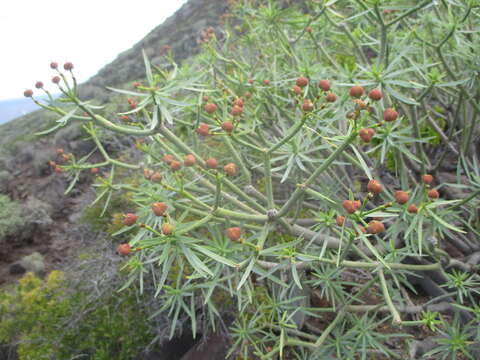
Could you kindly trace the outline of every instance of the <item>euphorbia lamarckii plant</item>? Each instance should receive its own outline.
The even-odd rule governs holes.
[[[195,336],[200,321],[213,330],[228,317],[232,344],[229,355],[268,359],[278,356],[300,359],[373,358],[375,352],[397,359],[407,350],[386,343],[387,336],[402,339],[413,328],[439,333],[448,340],[460,322],[468,330],[478,319],[478,300],[476,266],[447,251],[447,244],[459,246],[467,253],[480,250],[474,223],[480,221],[472,208],[480,191],[477,158],[470,156],[474,137],[460,138],[462,124],[471,124],[471,132],[478,131],[475,121],[480,109],[465,80],[455,70],[454,52],[447,57],[443,50],[450,46],[473,41],[466,29],[480,22],[473,2],[442,1],[442,5],[424,1],[389,6],[383,1],[306,1],[308,14],[278,7],[272,0],[262,6],[238,5],[236,9],[243,22],[231,31],[227,25],[220,42],[216,37],[220,30],[207,29],[202,38],[203,50],[194,64],[178,68],[168,54],[165,66],[153,65],[143,53],[146,75],[130,89],[112,89],[127,100],[116,116],[105,115],[100,107],[79,98],[72,63],[66,63],[52,80],[62,94],[61,103],[38,101],[30,89],[24,93],[40,106],[61,116],[56,125],[42,135],[78,121],[94,143],[101,162],[89,162],[89,155],[79,159],[63,152],[52,165],[56,171],[72,179],[71,189],[83,171],[107,175],[98,178],[99,199],[109,199],[113,194],[134,193],[132,209],[123,216],[123,228],[114,235],[128,240],[117,247],[120,254],[127,257],[128,285],[152,283],[163,310],[171,316],[170,336],[174,335],[179,319],[187,315]],[[445,156],[431,140],[436,138],[462,158],[456,170],[468,192],[463,198],[453,198],[440,173]],[[102,143],[102,132],[139,138],[136,149],[144,154],[143,162],[133,163],[118,153],[109,153]],[[406,30],[437,15],[456,24],[448,31],[439,25],[439,40],[428,39],[435,31],[416,30],[413,35]],[[459,122],[437,107],[443,100],[467,117]],[[475,335],[468,333],[463,348],[442,347],[447,353],[472,354],[469,343]],[[420,287],[430,300],[414,303],[411,298]],[[127,177],[116,175],[121,168],[141,181],[126,182]],[[431,117],[439,115],[446,118],[450,127],[442,127]],[[448,321],[444,314],[457,314]]]

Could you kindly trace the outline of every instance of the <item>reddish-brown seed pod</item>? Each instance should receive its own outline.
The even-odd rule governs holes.
[[[122,255],[126,256],[126,255],[130,254],[131,250],[131,246],[127,243],[123,243],[125,244],[120,244],[117,248],[117,252]]]
[[[98,168],[94,167],[95,168],[91,168],[90,171],[91,174],[97,174],[99,170]]]
[[[307,77],[302,76],[298,78],[297,77],[296,84],[296,85],[302,88],[308,85],[309,81]]]
[[[208,136],[209,134],[209,128],[208,124],[204,123],[200,123],[197,129],[196,128],[196,132],[200,135],[204,136]]]
[[[164,223],[162,226],[162,233],[167,236],[172,234],[174,229],[173,225],[172,225],[168,223]]]
[[[303,105],[302,106],[302,110],[305,112],[309,112],[313,111],[314,107],[314,105],[310,99],[304,99]]]
[[[417,208],[416,204],[410,204],[407,209],[408,212],[411,213],[416,213],[418,212],[418,208]]]
[[[354,200],[353,203],[355,210],[358,210],[361,206],[361,201],[359,200]]]
[[[74,67],[73,63],[69,62],[66,62],[63,67],[64,67],[65,70],[69,71],[73,69]]]
[[[349,200],[344,200],[342,203],[343,208],[348,212],[346,213],[352,214],[357,210],[356,206],[354,202],[355,201]]]
[[[349,95],[352,97],[358,98],[362,96],[364,93],[364,89],[362,86],[356,85],[352,87],[351,87],[349,91]]]
[[[409,196],[407,192],[403,191],[396,191],[394,195],[396,202],[403,205],[404,204],[408,202],[409,198]]]
[[[331,102],[331,103],[335,102],[337,98],[336,94],[335,94],[331,92],[327,94],[325,98],[327,102]]]
[[[266,86],[270,85],[270,80],[266,79],[267,80],[263,80],[264,85],[268,85]]]
[[[196,161],[196,159],[194,155],[193,154],[189,154],[184,157],[184,165],[188,167],[188,166],[192,166],[195,165]]]
[[[434,189],[430,189],[432,190],[428,191],[428,197],[432,199],[436,199],[440,197],[438,190]]]
[[[51,62],[50,64],[50,68],[53,69],[57,69],[58,67],[58,63],[56,62]]]
[[[56,166],[56,162],[54,161],[50,161],[52,160],[48,161],[48,165],[52,167],[55,167]]]
[[[229,133],[233,132],[234,128],[234,126],[232,122],[228,121],[222,123],[221,127],[225,132]]]
[[[422,181],[426,184],[431,184],[433,181],[433,176],[429,174],[426,174],[422,175]]]
[[[59,166],[55,166],[54,171],[59,174],[63,173],[63,168],[62,168]]]
[[[123,220],[123,224],[127,226],[131,226],[135,224],[138,219],[138,216],[135,214],[131,213],[127,213],[126,215],[125,213]]]
[[[377,220],[373,220],[369,222],[367,228],[368,233],[373,234],[377,234],[383,232],[385,229],[385,227],[383,223]]]
[[[214,158],[211,158],[207,159],[205,163],[206,163],[206,167],[209,169],[216,169],[218,165],[218,161]]]
[[[331,84],[329,80],[320,80],[318,83],[318,87],[322,89],[322,90],[326,92],[330,90],[331,86]]]
[[[345,222],[345,217],[343,216],[338,215],[336,218],[336,224],[339,226],[343,226]]]
[[[371,180],[370,180],[367,186],[367,190],[372,193],[377,194],[381,193],[383,189],[383,187],[381,183],[378,181],[373,179]]]
[[[296,85],[295,84],[292,88],[292,92],[296,93],[294,94],[300,95],[302,94],[302,90],[300,86]]]
[[[231,111],[231,113],[233,116],[237,116],[241,115],[243,111],[243,107],[236,105],[234,105]]]
[[[210,114],[214,113],[217,109],[217,105],[213,103],[206,103],[204,106],[204,110],[208,113]]]
[[[234,163],[229,163],[225,165],[223,169],[224,169],[224,171],[228,176],[232,176],[235,175],[236,171],[236,164]]]
[[[249,79],[248,82],[249,84],[253,84],[254,82],[254,80],[253,79]]]
[[[353,101],[357,106],[359,109],[363,110],[367,108],[367,105],[363,100],[359,99],[354,99]]]
[[[33,95],[33,91],[30,89],[26,90],[25,90],[23,94],[24,96],[28,98],[28,97],[32,97]]]
[[[173,160],[170,164],[170,169],[175,172],[176,171],[177,171],[181,169],[182,165],[179,161]]]
[[[162,161],[167,164],[169,165],[174,159],[173,155],[171,154],[166,154],[162,157]]]
[[[367,143],[369,143],[375,134],[375,130],[371,128],[363,128],[359,130],[359,135],[362,140]]]
[[[151,206],[153,213],[157,216],[164,216],[165,213],[168,207],[166,203],[164,202],[156,202],[151,205]]]
[[[364,226],[360,225],[358,225],[358,230],[359,228],[360,232],[365,233],[367,232]],[[360,233],[356,230],[355,229],[355,233],[358,235]]]
[[[244,99],[241,97],[237,98],[233,103],[234,107],[235,106],[243,107],[244,105]]]
[[[154,173],[154,171],[150,169],[144,169],[143,172],[144,176],[146,179],[150,179],[151,177]]]
[[[64,153],[64,149],[62,148],[57,148],[56,151],[57,154],[63,154]]]
[[[160,172],[153,172],[153,173],[150,178],[150,182],[151,181],[155,183],[160,183],[161,179],[162,181],[162,176]]]
[[[135,102],[133,102],[129,104],[130,109],[132,109],[132,110],[137,108],[137,103]]]
[[[71,155],[66,154],[62,154],[62,159],[65,161],[70,161],[71,159]]]
[[[311,33],[313,32],[313,28],[311,26],[307,26],[305,29],[306,32]]]
[[[368,95],[369,98],[374,101],[379,101],[383,96],[383,94],[380,89],[374,89],[370,91]]]
[[[142,85],[141,84],[140,82],[133,82],[132,85],[134,88],[137,88]]]
[[[252,95],[252,93],[248,91],[246,92],[245,93],[245,97],[250,98]]]
[[[209,96],[205,95],[202,97],[203,102],[206,102],[204,103],[208,102],[209,98]]]
[[[54,76],[52,79],[52,83],[57,84],[61,81],[61,78],[58,76]]]
[[[39,89],[43,88],[44,85],[42,81],[37,81],[35,85],[36,88]]]
[[[235,242],[239,241],[239,240],[241,236],[241,228],[239,227],[232,227],[226,229],[226,235],[231,241],[235,241]]]
[[[392,108],[388,108],[384,110],[384,120],[387,122],[391,122],[396,120],[398,116],[398,112],[396,111]]]

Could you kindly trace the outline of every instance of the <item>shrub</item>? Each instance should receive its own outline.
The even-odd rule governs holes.
[[[23,218],[21,215],[21,209],[20,205],[15,202],[10,200],[8,196],[0,194],[0,243],[4,241],[7,235],[11,235],[18,231],[23,224],[24,223]]]
[[[134,193],[135,208],[126,211],[123,228],[115,233],[129,236],[127,287],[138,281],[141,290],[145,281],[153,283],[163,311],[171,317],[170,337],[180,325],[179,317],[188,316],[194,336],[199,328],[216,328],[227,311],[234,318],[230,325],[232,346],[229,354],[250,358],[272,358],[278,353],[287,358],[371,358],[372,354],[399,359],[407,353],[405,338],[415,330],[418,337],[438,332],[448,357],[463,354],[472,359],[479,336],[473,330],[478,320],[477,260],[468,263],[467,255],[480,249],[478,240],[480,175],[476,153],[479,109],[477,61],[478,37],[479,13],[474,1],[337,1],[305,1],[306,14],[292,7],[280,8],[275,1],[245,1],[234,10],[242,25],[225,29],[224,40],[218,42],[214,31],[205,31],[202,37],[203,51],[192,63],[179,69],[175,63],[164,69],[151,64],[145,54],[146,80],[132,89],[111,89],[127,97],[117,115],[136,119],[125,125],[117,116],[109,120],[77,97],[74,79],[62,80],[61,88],[67,108],[49,107],[67,122],[80,121],[104,159],[97,163],[75,158],[60,168],[75,182],[80,172],[92,168],[108,167],[110,176],[100,179],[104,189],[99,196],[107,206],[113,193]],[[145,154],[142,164],[127,157],[114,158],[101,143],[100,132],[106,129],[118,135],[138,136],[137,149]],[[452,159],[448,150],[459,156],[454,165],[464,184],[445,184],[441,174]],[[118,168],[128,169],[140,179],[136,185],[125,184],[114,175]],[[461,314],[464,342],[446,341],[457,333],[460,322],[447,319],[447,312]],[[444,147],[438,147],[424,130],[427,123],[441,136]],[[449,186],[461,186],[467,193],[464,199],[451,199]],[[169,210],[157,217],[150,206],[163,201]],[[186,155],[194,155],[194,166],[178,167]],[[368,192],[367,183],[374,179],[383,191]],[[436,181],[425,185],[420,176],[432,172]],[[435,126],[435,116],[443,115],[449,126]],[[301,75],[303,88],[291,90]],[[443,108],[445,112],[437,115],[431,103]],[[327,98],[326,90],[336,94],[335,102]],[[223,171],[226,164],[234,164],[235,171]],[[416,295],[420,287],[430,300]],[[228,121],[234,126],[225,130],[223,124]],[[431,306],[432,301],[442,301],[442,306]],[[413,306],[412,297],[421,304]]]
[[[97,303],[88,303],[86,293],[78,291],[72,293],[63,273],[59,271],[52,271],[44,281],[38,278],[32,273],[28,273],[20,280],[19,284],[0,294],[0,342],[16,343],[19,360],[70,359],[75,355],[97,360],[118,359],[132,359],[146,346],[153,337],[146,323],[146,318],[136,305],[136,299],[132,292],[124,293],[120,296],[111,296],[106,299],[97,299]]]

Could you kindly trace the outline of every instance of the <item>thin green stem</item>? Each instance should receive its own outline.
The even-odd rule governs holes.
[[[400,324],[402,321],[401,317],[399,313],[395,307],[389,293],[388,288],[384,274],[383,269],[379,269],[379,276],[381,284],[382,291],[386,302],[388,307],[389,308],[393,318],[393,323],[396,324]]]
[[[424,0],[416,6],[411,8],[391,21],[385,24],[387,28],[407,17],[412,14],[431,3],[434,0]]]
[[[287,136],[280,141],[269,149],[267,150],[268,154],[272,154],[275,150],[279,149],[282,145],[286,143],[296,135],[301,129],[305,123],[308,118],[308,114],[304,114],[300,122],[299,122],[290,129],[289,130]]]
[[[264,159],[265,181],[266,192],[267,202],[267,206],[269,210],[275,208],[273,193],[272,179],[271,172],[271,164],[270,153],[265,151],[264,155]]]

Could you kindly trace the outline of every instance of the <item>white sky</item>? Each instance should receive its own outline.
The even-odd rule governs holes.
[[[43,81],[48,89],[55,90],[50,80],[54,74],[48,65],[55,60],[62,66],[65,61],[72,61],[77,79],[82,82],[92,76],[105,65],[115,59],[117,54],[128,49],[183,5],[188,0],[94,0],[69,0],[1,0],[0,14],[0,100],[22,97],[24,89],[31,88],[35,91],[34,85],[37,80]]]

